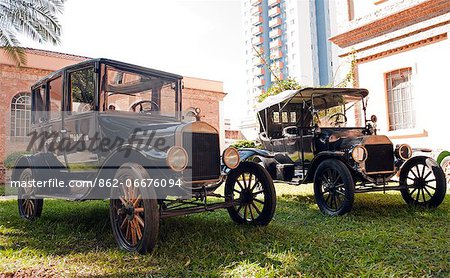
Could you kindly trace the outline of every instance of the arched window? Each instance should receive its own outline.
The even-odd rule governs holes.
[[[17,141],[26,140],[29,133],[30,128],[31,108],[31,97],[29,93],[19,93],[12,98],[11,105],[11,127],[10,131],[11,141]]]

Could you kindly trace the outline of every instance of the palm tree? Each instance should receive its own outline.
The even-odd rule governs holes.
[[[59,38],[61,33],[61,27],[58,21],[57,15],[62,13],[64,0],[0,0],[0,46],[13,61],[19,66],[26,64],[26,57],[25,52],[17,38],[17,34],[23,34],[40,43],[49,42],[56,45],[60,42]]]

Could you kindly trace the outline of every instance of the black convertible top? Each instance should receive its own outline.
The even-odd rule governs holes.
[[[257,111],[260,111],[277,104],[281,104],[282,105],[288,102],[291,103],[301,103],[309,101],[313,98],[319,97],[318,98],[333,94],[337,94],[354,95],[360,97],[366,97],[368,94],[368,90],[361,88],[316,88],[308,87],[297,90],[288,90],[284,91],[279,94],[272,96],[267,97],[265,100],[257,105]]]

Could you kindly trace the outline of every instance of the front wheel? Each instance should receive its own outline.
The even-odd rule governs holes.
[[[241,162],[238,168],[231,170],[227,178],[225,186],[225,195],[232,200],[233,206],[228,208],[228,212],[232,220],[237,223],[242,224],[246,223],[261,226],[267,225],[272,219],[274,215],[276,206],[276,194],[272,179],[265,169],[261,166],[253,162]]]
[[[412,158],[405,163],[400,172],[400,186],[404,187],[401,191],[402,196],[406,203],[410,205],[429,207],[438,207],[443,202],[446,192],[446,181],[444,172],[433,159],[423,156],[418,156]]]
[[[321,162],[316,171],[314,177],[314,193],[316,202],[319,208],[324,214],[332,216],[338,215],[342,215],[350,211],[352,208],[354,200],[354,182],[350,172],[344,163],[335,159],[328,159],[322,162]]]
[[[120,248],[126,251],[144,253],[151,252],[156,245],[159,231],[159,211],[155,191],[153,187],[144,188],[142,187],[134,187],[134,180],[139,182],[145,179],[151,179],[148,173],[142,166],[135,163],[126,163],[117,170],[114,178],[121,186],[114,188],[112,194],[110,202],[110,216],[113,234]]]

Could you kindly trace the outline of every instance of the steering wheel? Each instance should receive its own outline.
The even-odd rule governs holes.
[[[336,127],[341,127],[347,123],[347,118],[345,114],[343,113],[336,113],[332,115],[328,118],[329,123],[330,122],[332,122],[333,126]]]
[[[139,113],[149,113],[153,111],[159,111],[159,107],[157,103],[153,101],[149,100],[142,100],[135,103],[130,107],[129,111],[137,112],[136,111],[136,109],[139,105]],[[144,109],[143,104],[145,103],[150,103],[151,105],[149,109]]]

